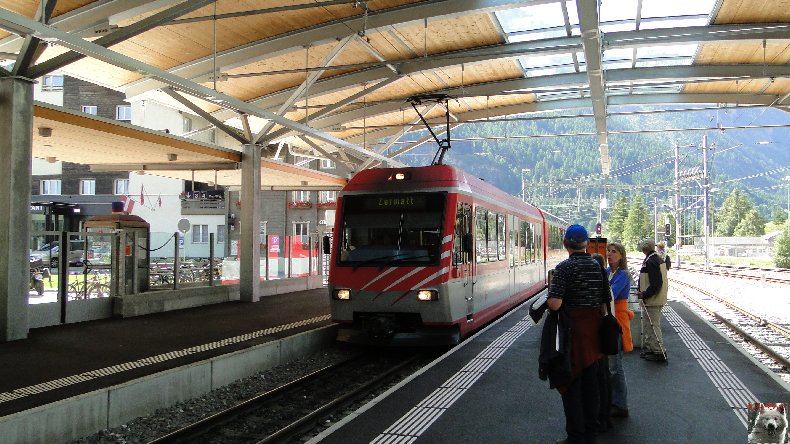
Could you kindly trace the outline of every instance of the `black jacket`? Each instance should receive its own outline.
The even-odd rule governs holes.
[[[549,380],[549,388],[554,388],[567,385],[571,380],[571,321],[566,309],[562,306],[560,310],[554,311],[550,310],[543,327],[539,359],[539,376],[541,380]]]

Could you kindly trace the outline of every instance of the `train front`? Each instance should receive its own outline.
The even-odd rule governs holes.
[[[403,169],[399,174],[387,169],[371,170],[358,174],[340,195],[331,256],[329,285],[332,319],[341,324],[337,340],[361,343],[404,345],[432,345],[458,342],[458,330],[451,324],[454,318],[447,288],[452,244],[452,216],[448,218],[446,209],[451,195],[446,189],[427,190],[420,177],[429,172],[425,168]]]

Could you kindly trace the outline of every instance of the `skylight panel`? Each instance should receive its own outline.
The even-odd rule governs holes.
[[[568,65],[573,65],[573,60],[572,55],[568,53],[569,54],[558,54],[538,56],[522,57],[522,64],[527,68],[537,68],[553,66]]]
[[[575,72],[575,69],[573,65],[568,66],[560,66],[552,67],[538,68],[526,69],[528,77],[536,77],[553,75],[560,74],[566,74]]]
[[[715,4],[716,0],[642,0],[642,17],[656,17],[677,16],[700,15],[710,15]]]
[[[505,33],[509,33],[544,29],[555,27],[564,27],[565,23],[560,3],[549,3],[519,8],[506,11],[497,12],[496,15]],[[578,15],[576,14],[570,17],[572,23],[578,22]]]
[[[696,53],[698,44],[688,44],[686,45],[671,45],[661,46],[641,47],[637,49],[637,55],[638,59],[647,59],[663,57],[691,57]]]
[[[679,58],[664,58],[650,59],[638,60],[636,64],[636,68],[656,67],[677,66],[687,66],[691,65],[693,61],[693,57],[683,57]]]
[[[513,33],[508,35],[508,40],[512,43],[526,41],[534,41],[544,39],[566,37],[567,34],[564,28],[553,28],[542,30],[534,30]],[[576,35],[580,35],[577,28]]]
[[[628,20],[634,20],[636,17],[638,2],[631,0],[604,0],[601,2],[599,18],[601,23]]]
[[[633,50],[630,48],[622,48],[618,49],[609,49],[604,52],[603,57],[603,61],[608,61],[628,59],[632,59]]]
[[[677,28],[697,26],[706,26],[708,21],[708,15],[699,15],[695,16],[672,17],[657,19],[645,19],[641,21],[640,28],[642,30],[665,28]]]

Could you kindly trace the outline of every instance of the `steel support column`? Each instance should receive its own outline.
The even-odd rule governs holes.
[[[28,334],[28,319],[27,315],[29,280],[29,267],[28,254],[30,241],[30,206],[32,149],[33,93],[31,80],[12,77],[0,78],[0,228],[0,303],[0,342],[26,338]]]

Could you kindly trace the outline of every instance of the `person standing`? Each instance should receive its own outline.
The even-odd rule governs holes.
[[[663,242],[659,242],[656,246],[656,252],[664,262],[667,270],[671,269],[671,260],[669,255],[665,250],[665,246]]]
[[[611,407],[608,413],[614,417],[629,417],[627,398],[627,383],[622,362],[624,352],[632,352],[633,344],[630,327],[630,322],[634,317],[634,312],[628,309],[628,298],[632,280],[627,265],[625,248],[621,243],[612,242],[607,245],[607,260],[609,265],[606,269],[614,300],[614,313],[622,332],[620,338],[619,351],[617,355],[609,356],[609,370],[611,377]]]
[[[598,362],[603,356],[600,349],[599,334],[602,316],[606,311],[605,305],[611,300],[609,287],[600,264],[593,259],[585,250],[589,239],[587,231],[583,226],[574,223],[565,230],[563,245],[570,256],[555,267],[548,293],[547,305],[550,310],[555,311],[562,309],[567,311],[572,323],[571,336],[571,380],[567,385],[557,388],[561,395],[565,414],[567,438],[556,442],[559,444],[595,443],[596,439],[599,409]]]
[[[645,256],[640,270],[638,298],[643,302],[646,315],[642,317],[642,331],[644,335],[643,351],[639,356],[650,361],[663,362],[667,360],[666,353],[663,347],[663,339],[661,329],[661,310],[666,303],[668,286],[666,265],[655,250],[655,242],[649,238],[639,242],[639,248]]]

